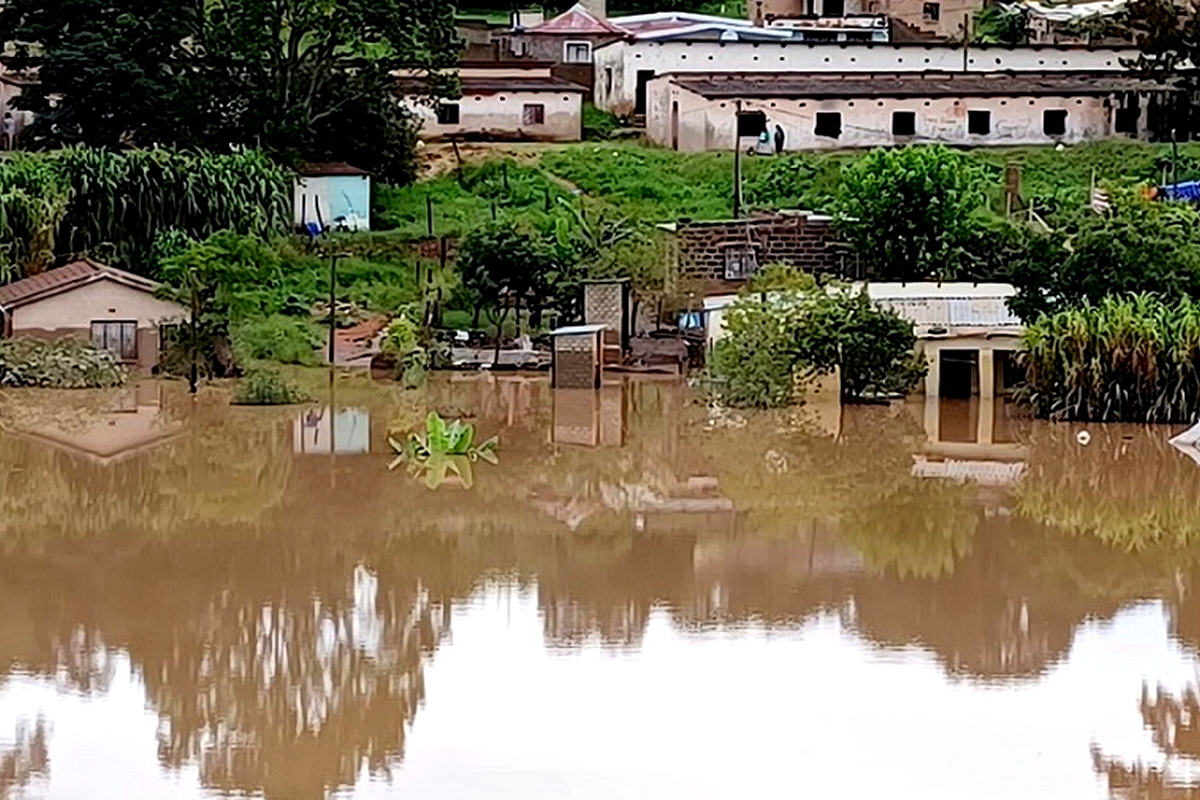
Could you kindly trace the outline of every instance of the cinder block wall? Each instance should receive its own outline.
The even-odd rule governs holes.
[[[754,250],[759,268],[776,263],[783,263],[811,273],[842,273],[845,250],[836,246],[831,219],[823,216],[796,213],[766,216],[734,221],[706,222],[680,222],[676,228],[677,270],[681,282],[694,285],[739,284],[725,280],[727,252],[747,245]]]

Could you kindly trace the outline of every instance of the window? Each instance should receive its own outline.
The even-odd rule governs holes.
[[[563,59],[564,63],[573,64],[588,64],[592,63],[592,46],[590,42],[582,41],[568,41],[564,43]]]
[[[894,111],[892,117],[892,134],[896,136],[911,136],[915,135],[915,124],[916,116],[915,112],[909,111]]]
[[[523,124],[527,126],[539,125],[543,125],[545,121],[545,108],[543,104],[525,104],[523,107]]]
[[[460,108],[458,103],[442,103],[438,105],[436,112],[437,118],[437,123],[441,125],[455,125],[459,124],[460,118]]]
[[[98,349],[109,351],[124,361],[137,360],[137,323],[133,321],[104,321],[91,323],[91,337],[93,345]]]
[[[923,4],[923,19],[927,22],[937,22],[940,18],[940,3],[929,2]]]
[[[1043,127],[1044,133],[1048,136],[1063,136],[1066,132],[1066,127],[1067,111],[1064,109],[1046,109],[1043,114]]]
[[[968,133],[974,135],[986,135],[990,134],[991,126],[991,112],[984,110],[968,110]]]
[[[740,112],[737,119],[738,133],[738,138],[747,137],[758,138],[766,128],[766,117],[765,112],[759,111]]]
[[[815,123],[814,134],[818,136],[832,138],[839,138],[842,131],[842,127],[841,114],[837,112],[817,112],[815,116]]]
[[[744,244],[727,247],[725,254],[725,280],[742,280],[747,279],[757,271],[758,265],[757,255],[753,247]]]

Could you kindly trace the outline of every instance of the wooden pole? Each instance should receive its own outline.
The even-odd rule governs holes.
[[[733,177],[734,184],[733,191],[733,216],[735,220],[740,218],[741,214],[742,195],[741,190],[740,129],[740,120],[742,108],[742,102],[739,98],[735,104],[734,158]]]
[[[330,317],[329,322],[328,361],[331,368],[335,363],[336,319],[336,262],[339,254],[331,254],[329,308]]]
[[[427,194],[426,197],[427,225],[427,232],[429,237],[433,237],[434,233],[433,204],[432,196]]]
[[[198,381],[198,367],[197,363],[198,353],[198,339],[197,322],[199,302],[197,285],[196,285],[194,273],[192,277],[191,296],[190,329],[191,335],[191,360],[189,376],[189,389],[191,394],[196,394]]]

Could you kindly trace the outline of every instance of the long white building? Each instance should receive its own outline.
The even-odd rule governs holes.
[[[831,73],[983,73],[1118,72],[1126,70],[1125,63],[1139,56],[1134,48],[1091,48],[1076,46],[962,46],[954,44],[812,43],[789,41],[769,42],[736,40],[714,41],[660,41],[633,37],[597,48],[594,52],[595,79],[594,98],[598,107],[622,116],[646,113],[647,87],[656,76],[686,73]]]

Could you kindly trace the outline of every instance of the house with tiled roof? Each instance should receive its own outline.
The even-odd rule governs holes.
[[[0,287],[0,311],[5,336],[36,336],[46,338],[77,338],[92,342],[98,348],[111,351],[123,362],[146,370],[159,362],[161,326],[185,321],[189,313],[183,305],[157,296],[160,284],[146,278],[87,259],[83,259]]]

